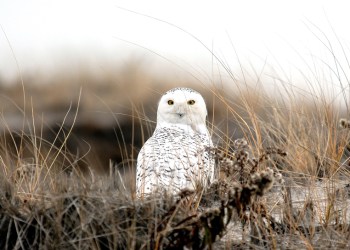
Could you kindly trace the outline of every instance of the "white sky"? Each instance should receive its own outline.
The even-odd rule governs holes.
[[[227,61],[233,71],[239,70],[239,61],[244,64],[250,62],[257,71],[261,70],[265,63],[277,69],[281,66],[291,75],[294,67],[305,68],[305,59],[309,65],[316,57],[327,62],[331,58],[322,44],[311,32],[315,32],[325,41],[321,34],[312,24],[316,25],[332,42],[339,55],[343,55],[331,29],[333,27],[345,50],[349,51],[350,34],[349,30],[350,18],[348,1],[298,1],[263,1],[259,0],[223,1],[140,1],[132,0],[124,1],[94,0],[0,0],[0,21],[3,31],[0,31],[0,74],[4,77],[13,77],[18,74],[14,57],[18,62],[22,72],[40,69],[48,72],[58,67],[74,65],[84,62],[97,67],[105,58],[114,62],[124,62],[130,55],[146,55],[167,64],[165,60],[148,51],[151,50],[193,72],[210,72],[212,58],[210,54],[200,43],[184,32],[168,24],[121,9],[124,8],[160,19],[173,24],[189,32],[211,49],[221,59]],[[168,67],[176,67],[169,63]],[[11,52],[11,46],[15,55]],[[10,43],[10,47],[6,35]]]

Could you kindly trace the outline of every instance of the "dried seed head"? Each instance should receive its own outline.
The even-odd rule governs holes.
[[[340,118],[339,124],[341,128],[350,128],[350,121],[343,118],[341,120]]]
[[[267,168],[266,170],[252,174],[250,179],[249,184],[254,190],[257,195],[262,195],[272,187],[274,180],[274,173],[272,169],[271,168]]]
[[[234,141],[234,147],[235,149],[242,148],[246,148],[248,145],[247,141],[243,138],[239,139],[238,139]]]

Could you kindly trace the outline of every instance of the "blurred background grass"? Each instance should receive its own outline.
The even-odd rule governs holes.
[[[209,89],[185,77],[173,79],[171,73],[153,74],[147,71],[145,64],[133,61],[120,68],[115,68],[112,64],[103,69],[103,74],[90,71],[88,67],[82,66],[79,70],[73,71],[58,70],[50,76],[36,72],[30,75],[23,74],[20,78],[10,81],[0,81],[1,132],[6,138],[14,137],[15,145],[10,146],[13,150],[21,144],[22,133],[33,135],[35,130],[38,137],[49,142],[55,142],[57,147],[64,142],[69,152],[78,157],[84,156],[84,160],[94,169],[101,172],[108,172],[110,160],[116,164],[134,160],[144,141],[152,134],[155,127],[158,100],[164,92],[174,87],[182,86],[191,87],[201,92],[206,99],[210,116],[209,119],[213,119],[213,95]],[[66,133],[72,126],[72,133],[65,143]],[[219,110],[216,119],[221,116]],[[23,157],[33,157],[29,155]]]
[[[238,80],[234,77],[208,82],[204,82],[189,76],[186,71],[181,74],[169,70],[155,73],[147,69],[147,61],[131,60],[120,67],[106,64],[102,72],[91,71],[90,67],[82,65],[76,70],[59,69],[50,76],[36,72],[29,75],[25,74],[15,80],[0,83],[1,93],[0,97],[1,117],[0,129],[5,137],[15,136],[13,148],[21,143],[22,134],[36,135],[45,141],[55,143],[58,148],[63,144],[69,152],[77,157],[83,157],[80,162],[81,167],[89,166],[101,173],[108,173],[110,162],[120,166],[133,166],[138,152],[145,140],[153,133],[156,123],[157,103],[163,93],[171,88],[182,86],[194,88],[204,96],[207,104],[209,125],[215,143],[225,143],[241,137],[251,138],[257,148],[265,144],[281,142],[289,137],[290,142],[304,143],[303,147],[317,140],[312,136],[323,138],[322,128],[326,122],[333,130],[339,117],[346,117],[348,112],[347,108],[334,101],[334,97],[300,90],[293,85],[281,87],[260,82],[259,76],[255,81]],[[316,152],[320,151],[323,144],[318,144]],[[67,138],[67,133],[71,128],[73,132]],[[307,130],[314,129],[315,135]]]

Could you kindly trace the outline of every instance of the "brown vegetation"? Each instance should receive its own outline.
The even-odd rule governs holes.
[[[133,193],[135,160],[138,150],[154,129],[156,104],[160,94],[177,83],[166,79],[162,82],[134,66],[130,70],[107,74],[103,77],[90,76],[86,72],[77,78],[58,77],[50,84],[32,84],[24,76],[24,86],[5,89],[0,100],[2,108],[0,146],[1,183],[0,196],[0,249],[17,249],[175,249],[186,246],[193,249],[270,248],[348,248],[350,232],[348,215],[349,189],[349,121],[342,116],[349,113],[326,99],[307,100],[297,97],[287,90],[279,99],[253,90],[246,84],[240,87],[240,92],[231,92],[226,89],[197,85],[193,86],[206,97],[210,115],[209,123],[217,149],[210,149],[216,161],[218,179],[207,191],[193,193],[185,191],[175,197],[163,196],[137,200]],[[185,80],[180,86],[192,86]]]

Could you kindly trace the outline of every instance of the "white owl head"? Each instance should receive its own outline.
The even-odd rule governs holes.
[[[202,96],[197,92],[189,88],[175,88],[166,92],[161,98],[159,102],[157,114],[157,126],[170,125],[174,124],[179,125],[189,125],[193,129],[198,131],[204,129],[204,127],[206,131],[206,121],[207,111],[205,102]]]

